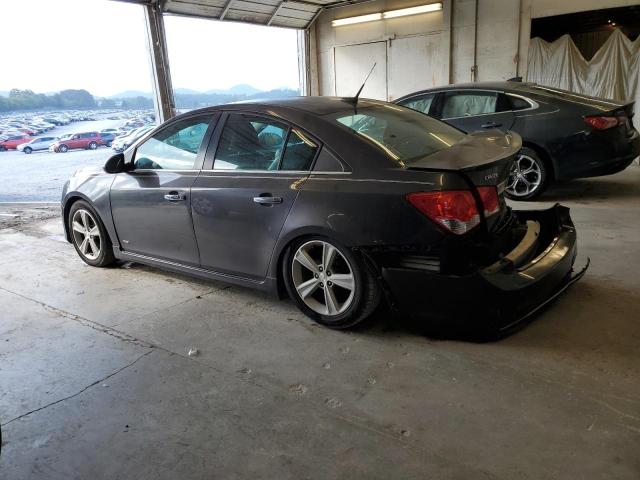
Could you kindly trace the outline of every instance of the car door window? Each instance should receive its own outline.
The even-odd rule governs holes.
[[[441,118],[443,119],[465,117],[493,113],[497,113],[498,99],[498,92],[469,91],[461,92],[445,92],[443,101]]]
[[[155,134],[136,149],[134,164],[134,169],[153,169],[186,170],[193,169],[197,155],[211,119],[210,115],[181,120],[174,123]]]
[[[435,97],[435,93],[431,93],[429,94],[422,95],[400,102],[399,104],[408,108],[418,111],[422,113],[428,114],[433,101]]]
[[[279,165],[288,131],[288,127],[282,123],[259,116],[240,114],[230,114],[224,126],[217,148],[213,168],[217,170],[277,170]]]
[[[306,135],[302,132],[295,128],[290,131],[280,169],[294,171],[304,171],[309,170],[318,149],[318,145]]]

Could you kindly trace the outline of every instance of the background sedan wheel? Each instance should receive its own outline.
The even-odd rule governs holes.
[[[32,151],[31,147],[25,147],[23,151],[26,154],[31,154],[32,152]]]
[[[97,149],[97,145],[98,146],[96,142],[90,142],[89,147],[89,149],[93,150]]]
[[[516,200],[527,200],[532,199],[540,195],[546,186],[547,174],[544,163],[533,150],[523,147],[510,167],[505,193],[510,198]]]
[[[113,255],[112,246],[107,233],[95,210],[86,201],[78,201],[73,204],[69,213],[68,222],[68,226],[74,247],[82,259],[86,263],[92,266],[102,267],[111,264],[115,260]]]
[[[328,239],[317,238],[293,244],[286,257],[285,274],[285,282],[290,295],[305,314],[322,324],[334,328],[346,328],[352,326],[368,317],[376,308],[380,300],[379,289],[372,275],[358,258],[349,250]]]
[[[68,146],[67,146],[63,144],[58,147],[59,152],[60,152],[64,153],[68,151]]]

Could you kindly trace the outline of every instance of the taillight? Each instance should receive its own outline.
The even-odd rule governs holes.
[[[499,199],[496,187],[490,186],[486,186],[484,187],[479,187],[478,191],[484,207],[484,212],[485,218],[499,211]]]
[[[461,190],[451,190],[449,191],[425,192],[410,193],[406,196],[407,200],[416,208],[430,219],[454,234],[463,235],[481,223],[475,199],[471,191]],[[478,191],[483,204],[485,217],[499,211],[499,200],[496,188],[492,187],[479,187]]]
[[[597,130],[604,130],[618,126],[620,119],[614,116],[588,116],[583,118],[586,124]]]
[[[421,192],[408,194],[406,198],[411,204],[433,221],[455,234],[463,234],[471,230],[481,222],[474,198],[470,191],[440,191],[438,192]]]

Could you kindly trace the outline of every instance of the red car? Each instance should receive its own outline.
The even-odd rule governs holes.
[[[29,142],[32,138],[28,135],[12,135],[5,140],[0,142],[0,151],[3,151],[11,149],[16,149],[18,145]]]
[[[94,150],[99,146],[105,143],[98,132],[85,132],[71,135],[67,137],[64,137],[52,144],[49,148],[50,151],[64,153],[71,149],[89,149]]]

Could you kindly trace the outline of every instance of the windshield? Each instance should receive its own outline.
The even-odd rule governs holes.
[[[463,139],[466,134],[434,118],[407,108],[393,105],[376,105],[347,111],[343,111],[326,115],[341,125],[351,130],[374,144],[394,160],[406,163],[414,159],[421,158],[449,147]]]

